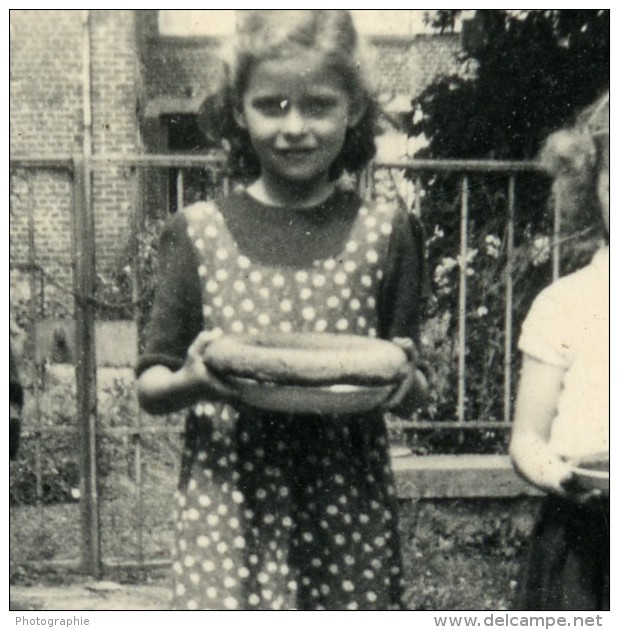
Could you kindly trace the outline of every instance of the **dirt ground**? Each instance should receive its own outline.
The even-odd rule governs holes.
[[[41,585],[26,586],[13,584],[10,588],[10,610],[164,610],[169,609],[169,588],[167,584],[145,585],[130,585],[111,582],[88,582],[82,585],[61,585],[57,586]]]

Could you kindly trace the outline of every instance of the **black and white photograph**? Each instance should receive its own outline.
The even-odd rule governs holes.
[[[385,619],[428,626],[610,626],[610,411],[611,401],[610,258],[610,9],[10,9],[9,14],[9,320],[10,330],[9,609],[13,626],[112,624],[124,610],[157,623],[209,624],[207,613],[158,618],[165,611],[373,611],[414,613]]]

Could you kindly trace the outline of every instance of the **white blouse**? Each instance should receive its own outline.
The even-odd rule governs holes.
[[[607,247],[597,253],[590,265],[557,281],[540,293],[525,320],[518,346],[521,351],[545,363],[561,367],[565,370],[562,390],[557,407],[557,413],[551,428],[550,445],[558,454],[568,458],[577,458],[609,450],[609,357],[610,353],[609,318],[609,251]]]

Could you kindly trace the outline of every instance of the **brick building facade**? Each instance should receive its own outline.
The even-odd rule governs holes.
[[[141,86],[135,11],[13,10],[10,16],[10,140],[12,158],[69,156],[86,152],[94,154],[117,153],[131,154],[142,151],[136,108]],[[73,310],[65,290],[71,288],[71,179],[65,170],[50,168],[23,169],[14,168],[11,181],[10,256],[12,264],[12,285],[20,296],[29,293],[24,264],[36,263],[45,273],[35,284],[38,292],[44,284],[42,295],[35,296],[45,314],[63,315]],[[97,258],[103,268],[113,265],[126,240],[127,227],[135,197],[135,174],[109,168],[93,176],[92,198],[97,234]]]
[[[222,67],[217,57],[218,39],[165,37],[159,33],[157,10],[12,10],[10,20],[10,140],[12,157],[52,157],[90,152],[94,155],[183,152],[192,148],[187,143],[199,104],[221,79]],[[35,287],[23,265],[33,262],[44,270],[41,308],[46,315],[71,314],[73,306],[61,287],[71,287],[71,188],[69,175],[60,169],[12,169],[10,233],[12,280],[18,300]],[[170,209],[172,179],[162,169],[145,173],[141,184],[136,169],[107,167],[95,170],[91,196],[96,220],[97,264],[102,275],[120,264],[127,249],[132,215],[140,189],[145,192],[147,211],[164,214]],[[373,54],[378,88],[387,107],[402,108],[439,73],[455,71],[459,40],[457,35],[376,38]]]

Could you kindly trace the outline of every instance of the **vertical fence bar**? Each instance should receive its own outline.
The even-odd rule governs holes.
[[[91,168],[87,161],[80,157],[73,160],[73,240],[76,336],[76,373],[78,416],[80,427],[80,467],[82,555],[82,570],[96,578],[101,577],[101,551],[97,465],[97,403],[95,342],[95,312],[92,298],[95,292],[95,242],[94,219],[91,201]]]
[[[36,282],[35,278],[36,262],[35,213],[33,172],[29,168],[26,172],[28,224],[28,276],[30,295],[28,304],[29,308],[29,338],[34,345],[33,349],[36,355],[36,322],[38,315],[36,301]],[[39,509],[39,517],[43,519],[43,478],[43,469],[40,426],[41,428],[40,398],[42,391],[42,374],[37,362],[33,387],[33,393],[37,402],[36,427],[33,433],[34,441],[36,502]]]
[[[561,223],[561,209],[559,200],[557,196],[553,196],[553,225],[552,248],[552,276],[554,282],[560,277],[560,245]]]
[[[143,566],[144,560],[144,547],[142,518],[143,516],[143,487],[142,464],[142,445],[141,426],[138,426],[138,431],[135,435],[131,445],[134,447],[134,464],[135,468],[134,472],[137,490],[137,511],[138,527],[137,534],[138,556],[138,563]]]
[[[421,193],[422,181],[419,175],[415,177],[414,186],[414,203],[413,212],[417,217],[421,217]]]
[[[375,175],[375,166],[374,162],[370,162],[364,170],[360,174],[358,180],[358,193],[361,199],[368,201],[372,200],[374,192],[373,186]]]
[[[142,227],[142,201],[143,197],[142,182],[142,173],[140,167],[134,167],[135,180],[133,204],[133,209],[131,219],[131,233],[130,237],[131,257],[132,302],[132,316],[135,318],[138,312],[138,304],[140,295],[139,256],[139,241],[138,236]]]
[[[376,166],[375,162],[372,161],[365,172],[366,180],[366,197],[368,201],[373,201],[375,194],[375,184]]]
[[[176,208],[177,212],[183,211],[184,205],[184,175],[183,170],[179,168],[176,174],[176,193],[177,191]]]
[[[369,165],[358,174],[357,183],[357,192],[359,196],[363,201],[367,199],[366,195],[367,185],[366,187],[367,177],[367,170],[371,167]]]
[[[28,273],[30,293],[30,311],[31,319],[30,321],[31,329],[32,334],[35,330],[35,321],[37,316],[35,303],[36,289],[36,282],[35,278],[36,268],[35,217],[34,190],[33,173],[31,169],[26,170],[27,186],[28,233],[28,257],[29,273]],[[35,339],[33,333],[30,339]]]
[[[468,267],[467,263],[468,249],[468,221],[469,199],[469,180],[466,174],[461,179],[461,210],[460,233],[460,257],[458,325],[458,381],[457,414],[458,421],[464,422],[465,418],[466,374],[466,314],[467,292],[467,275]]]
[[[135,171],[134,201],[133,206],[131,232],[132,286],[132,317],[139,330],[139,322],[141,287],[140,270],[139,266],[140,246],[138,236],[142,230],[143,212],[143,170],[137,165]],[[133,399],[136,416],[137,433],[130,442],[134,457],[136,492],[136,508],[138,561],[141,566],[144,560],[143,521],[143,489],[141,448],[142,430],[142,419],[141,410],[134,391]]]
[[[513,269],[514,247],[514,225],[515,203],[515,174],[510,174],[508,182],[508,196],[506,248],[505,283],[504,343],[504,383],[503,422],[509,422],[511,418],[512,400],[512,359],[513,297]]]

